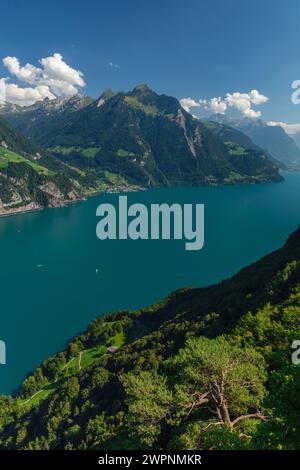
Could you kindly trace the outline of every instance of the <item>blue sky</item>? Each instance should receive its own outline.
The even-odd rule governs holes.
[[[64,0],[47,2],[12,0],[1,5],[0,54],[0,78],[9,76],[7,68],[3,66],[2,59],[8,56],[17,57],[22,65],[28,62],[38,67],[40,58],[52,56],[56,52],[62,55],[64,61],[72,67],[83,72],[86,85],[84,92],[96,97],[106,88],[127,90],[139,83],[147,83],[158,92],[173,95],[179,98],[207,99],[235,92],[248,92],[254,88],[270,99],[259,108],[264,119],[300,123],[300,106],[291,104],[291,83],[300,77],[300,2],[296,0],[209,0],[150,0],[94,0],[76,1]],[[110,62],[119,66],[112,68]],[[12,78],[9,82],[18,82]]]

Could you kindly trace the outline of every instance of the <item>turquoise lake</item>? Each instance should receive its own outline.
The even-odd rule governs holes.
[[[12,393],[20,384],[23,378],[43,360],[61,349],[72,336],[85,329],[91,320],[103,313],[120,309],[134,309],[146,306],[164,297],[177,288],[188,286],[204,286],[221,280],[233,274],[243,267],[282,245],[289,234],[300,225],[300,173],[286,173],[284,183],[274,184],[230,186],[217,187],[161,189],[128,194],[128,203],[141,202],[149,206],[152,202],[163,203],[205,203],[205,245],[201,251],[185,251],[184,241],[123,241],[100,241],[96,236],[96,208],[102,201],[117,204],[118,194],[102,194],[61,209],[52,209],[0,219],[0,339],[5,341],[7,349],[7,364],[0,366],[0,393]]]

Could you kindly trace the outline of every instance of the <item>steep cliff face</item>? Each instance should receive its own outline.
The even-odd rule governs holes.
[[[8,215],[20,212],[37,210],[46,207],[60,207],[69,201],[77,199],[81,197],[80,192],[76,192],[73,187],[68,190],[55,181],[55,178],[42,174],[25,163],[10,164],[5,168],[0,169],[0,215]]]

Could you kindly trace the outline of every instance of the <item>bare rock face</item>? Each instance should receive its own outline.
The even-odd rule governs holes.
[[[18,206],[3,205],[0,199],[0,216],[11,215],[18,213],[35,211],[41,209],[41,207],[35,202],[31,202],[27,204],[25,204]]]
[[[0,194],[0,215],[8,215],[16,213],[36,210],[46,206],[53,207],[64,204],[64,195],[58,189],[54,183],[48,182],[41,186],[36,190],[32,191],[30,179],[27,174],[25,177],[13,177],[9,176],[3,172],[0,172],[1,193]]]
[[[49,202],[48,205],[50,207],[59,207],[63,205],[64,205],[65,199],[64,195],[63,194],[59,189],[53,182],[49,181],[39,186],[40,190],[47,196]]]
[[[77,200],[82,198],[79,190],[81,185],[75,180],[70,189],[64,193],[55,182],[48,180],[42,182],[42,184],[37,185],[33,191],[27,178],[8,177],[6,174],[0,171],[0,186],[1,190],[0,195],[0,216],[11,215],[11,214],[41,209],[47,207],[55,208],[56,207],[63,207],[66,203]]]
[[[68,199],[68,200],[73,201],[77,200],[78,198],[78,194],[76,192],[72,191],[70,191],[70,193],[69,191],[67,195]]]

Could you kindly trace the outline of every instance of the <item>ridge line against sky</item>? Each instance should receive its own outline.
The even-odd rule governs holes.
[[[4,97],[7,102],[20,105],[25,107],[47,98],[51,100],[61,96],[73,96],[82,91],[86,84],[84,77],[84,73],[69,66],[63,59],[62,55],[57,52],[51,56],[38,60],[40,66],[35,66],[27,62],[25,65],[21,65],[18,58],[9,56],[3,58],[2,63],[7,69],[13,79],[17,80],[17,83],[12,83],[10,77],[0,78],[0,98]],[[261,117],[263,111],[253,109],[253,106],[260,106],[268,102],[269,98],[254,89],[247,93],[235,92],[226,94],[224,98],[216,97],[205,99],[181,98],[180,102],[182,106],[187,112],[191,113],[197,108],[203,109],[211,114],[225,114],[231,108],[237,110],[244,118],[255,119]],[[279,126],[283,128],[287,134],[294,135],[300,131],[300,124],[288,124],[283,122],[269,121],[266,123],[271,126]],[[108,67],[119,68],[117,64],[109,62]]]
[[[21,1],[16,0],[1,6],[0,59],[7,59],[0,66],[1,87],[10,87],[10,92],[17,94],[28,105],[34,98],[64,94],[75,94],[78,90],[97,98],[104,89],[130,90],[138,83],[146,83],[157,92],[193,100],[198,103],[196,111],[212,108],[221,113],[236,110],[250,118],[261,117],[268,122],[283,125],[290,131],[296,130],[286,124],[298,124],[300,120],[300,107],[291,103],[291,83],[300,78],[300,64],[298,49],[300,38],[298,19],[300,15],[300,1],[266,0],[225,1],[191,0],[186,4],[178,0],[152,0],[151,4],[137,0],[96,0],[87,0],[72,7],[68,0],[54,0],[41,11],[38,0]],[[24,88],[35,89],[24,92]]]

